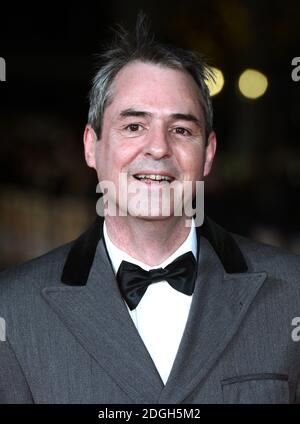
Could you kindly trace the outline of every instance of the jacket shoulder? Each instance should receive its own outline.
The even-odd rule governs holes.
[[[60,246],[40,256],[9,268],[0,273],[0,293],[8,289],[16,288],[16,286],[28,287],[28,285],[43,287],[53,284],[59,284],[65,261],[68,254],[74,242],[74,241]]]
[[[258,242],[236,234],[230,233],[238,245],[246,261],[250,271],[265,271],[275,276],[285,275],[299,279],[300,271],[300,256],[285,249],[280,247],[275,247],[264,243]]]

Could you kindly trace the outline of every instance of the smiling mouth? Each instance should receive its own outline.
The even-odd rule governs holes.
[[[175,180],[174,179],[173,177],[167,175],[155,174],[137,174],[133,175],[133,177],[138,180],[149,184],[150,183],[160,183],[165,182],[170,183]]]

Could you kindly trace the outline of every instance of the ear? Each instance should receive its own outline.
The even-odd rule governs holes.
[[[84,138],[83,136],[84,145],[85,159],[88,166],[92,168],[96,169],[96,161],[95,157],[96,149],[97,137],[95,132],[93,129],[90,125],[86,125],[84,132]]]
[[[209,135],[207,143],[205,157],[204,172],[204,176],[208,175],[211,169],[215,154],[217,146],[217,141],[215,132],[211,132]]]

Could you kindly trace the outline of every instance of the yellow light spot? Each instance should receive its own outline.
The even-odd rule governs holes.
[[[210,67],[210,68],[214,75],[214,79],[210,78],[206,81],[206,83],[208,87],[210,95],[211,96],[213,96],[219,93],[222,89],[224,85],[224,77],[222,71],[219,69],[214,67]]]
[[[255,99],[260,97],[266,92],[268,85],[268,80],[266,76],[262,73],[256,70],[252,69],[247,69],[240,75],[239,79],[238,84],[240,92],[247,98],[251,99]]]

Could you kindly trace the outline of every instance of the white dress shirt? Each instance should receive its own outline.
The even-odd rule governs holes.
[[[150,285],[136,308],[131,311],[125,301],[129,313],[162,379],[165,385],[169,376],[184,330],[187,320],[193,295],[186,295],[174,289],[165,281],[161,281]],[[171,256],[157,266],[151,267],[132,257],[112,243],[108,235],[106,225],[104,220],[103,233],[108,253],[110,257],[115,273],[117,273],[119,266],[123,260],[133,263],[148,271],[154,268],[163,268],[181,255],[191,250],[197,259],[197,240],[194,220],[192,220],[192,225],[188,237]]]

